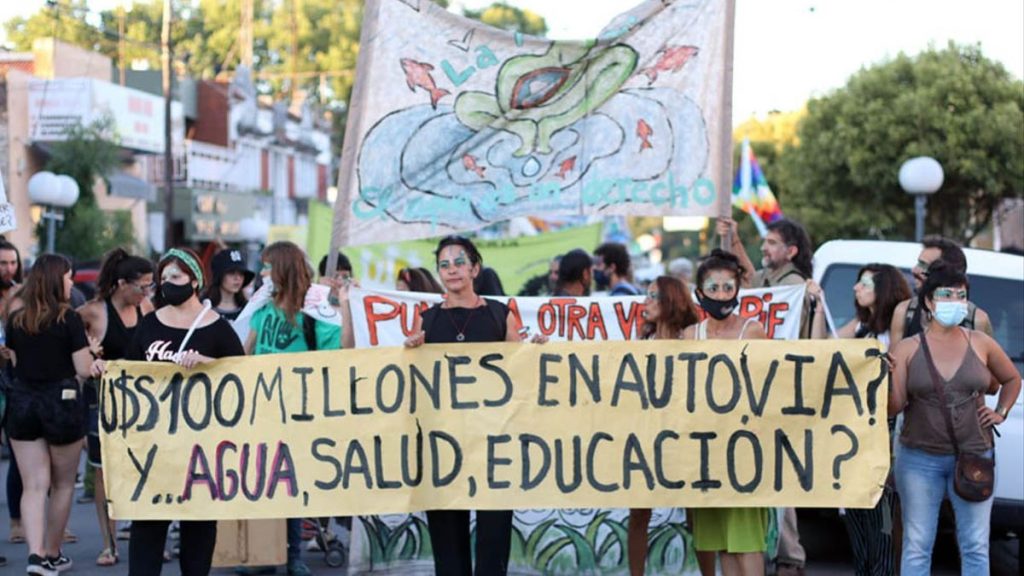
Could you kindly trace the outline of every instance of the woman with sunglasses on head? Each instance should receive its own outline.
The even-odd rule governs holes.
[[[88,376],[92,358],[81,316],[71,308],[72,266],[65,257],[45,253],[38,258],[29,273],[21,291],[12,302],[6,328],[6,346],[0,346],[0,355],[13,364],[14,379],[8,391],[6,415],[6,430],[19,465],[23,486],[20,508],[29,554],[26,573],[53,576],[71,567],[73,562],[60,550],[71,509],[76,473],[85,433],[85,406],[79,380]]]
[[[124,358],[138,324],[145,315],[154,310],[150,299],[154,292],[153,264],[147,259],[131,255],[123,248],[115,248],[106,254],[101,263],[95,298],[77,310],[82,318],[95,356],[109,361]],[[85,395],[89,410],[88,415],[87,454],[88,464],[95,470],[94,500],[104,546],[96,560],[97,565],[110,566],[119,562],[115,536],[115,524],[107,515],[104,478],[102,468],[99,429],[99,401],[97,381],[91,378],[85,385]]]
[[[686,328],[696,324],[699,320],[697,309],[691,299],[689,287],[680,279],[668,276],[659,276],[647,289],[644,304],[643,316],[645,320],[643,331],[643,339],[682,339]],[[631,508],[628,527],[628,550],[630,574],[634,576],[642,576],[644,572],[648,548],[648,528],[652,510],[645,508]]]
[[[245,355],[242,345],[229,323],[200,301],[198,295],[205,285],[204,273],[197,255],[189,248],[172,248],[161,258],[157,267],[157,276],[160,282],[155,298],[156,311],[144,317],[138,325],[125,355],[128,360],[155,362],[172,362],[188,369],[224,357]],[[160,574],[164,560],[164,551],[170,520],[133,520],[130,530],[129,555],[129,576],[154,576]],[[179,563],[182,576],[204,576],[210,572],[216,537],[216,521],[181,521]],[[100,377],[105,369],[105,362],[99,359],[93,366],[93,374]]]
[[[875,338],[883,345],[883,352],[888,351],[890,343],[890,322],[899,303],[911,297],[910,287],[902,273],[896,268],[890,265],[875,263],[862,267],[859,271],[853,288],[855,309],[855,317],[836,331],[836,338]],[[866,509],[847,509],[843,515],[854,558],[854,572],[859,576],[883,576],[895,573],[896,562],[892,534],[892,516],[895,505],[895,495],[888,483],[883,495],[874,508]],[[812,331],[815,338],[827,338],[823,306],[817,306],[814,313]],[[821,299],[821,287],[812,281],[808,283],[808,294]],[[888,420],[890,439],[895,425],[895,417]]]
[[[1004,422],[1021,389],[1021,376],[1012,362],[996,341],[983,332],[958,326],[967,313],[968,279],[963,272],[939,259],[930,265],[919,295],[924,316],[922,333],[900,341],[891,352],[893,369],[888,409],[890,418],[903,411],[904,419],[894,470],[896,484],[902,507],[903,532],[901,574],[909,576],[929,575],[940,507],[944,498],[949,498],[954,512],[962,575],[989,575],[989,541],[992,495],[979,501],[965,499],[954,485],[954,474],[960,454],[991,458],[993,449],[993,427]],[[993,376],[1000,384],[997,406],[994,411],[985,405],[984,396]]]
[[[723,575],[759,576],[764,574],[764,553],[767,547],[768,508],[698,508],[691,509],[694,544],[702,574],[709,576],[715,574],[715,555],[720,558]],[[716,249],[698,267],[696,277],[698,302],[707,315],[704,320],[685,329],[684,338],[699,340],[742,340],[767,338],[763,328],[756,318],[741,318],[736,312],[738,308],[738,292],[746,273],[735,255]]]
[[[426,343],[521,342],[519,321],[503,303],[482,298],[474,291],[474,281],[482,268],[482,257],[470,239],[459,236],[447,236],[439,242],[435,255],[440,279],[447,291],[446,300],[426,310],[415,321],[412,335],[405,342],[405,347],[414,348]],[[510,551],[513,511],[478,511],[476,515],[476,566],[473,570],[468,510],[427,511],[429,533],[433,549],[436,573],[440,576],[506,575]],[[547,339],[537,334],[531,341],[541,343]]]

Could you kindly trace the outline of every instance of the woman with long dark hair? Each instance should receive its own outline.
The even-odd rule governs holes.
[[[153,362],[173,362],[187,369],[224,357],[244,355],[243,348],[230,324],[200,302],[198,295],[205,285],[205,277],[198,256],[189,248],[173,248],[163,255],[156,269],[160,283],[155,299],[156,311],[144,317],[137,327],[125,356],[129,360]],[[170,520],[133,520],[130,530],[129,555],[129,576],[154,576],[160,574],[164,560],[164,549]],[[210,572],[217,530],[215,521],[181,521],[179,564],[182,576],[204,576]],[[102,375],[106,363],[98,360],[92,369],[95,375]]]
[[[470,239],[459,236],[448,236],[439,241],[435,254],[439,276],[447,292],[446,300],[427,309],[415,321],[412,334],[405,342],[406,347],[414,348],[426,343],[521,342],[519,322],[504,303],[483,298],[474,291],[474,281],[482,268],[482,257]],[[427,511],[429,530],[437,574],[445,576],[504,575],[507,571],[511,541],[513,512],[509,510],[476,511],[475,568],[473,568],[468,510]],[[539,335],[534,337],[533,342],[543,342],[547,339]]]
[[[403,291],[443,294],[444,290],[430,272],[430,271],[423,268],[408,267],[400,270],[396,279],[396,290]]]
[[[7,346],[2,352],[14,365],[14,378],[7,400],[7,431],[18,462],[24,489],[21,501],[22,522],[29,548],[27,573],[45,576],[52,576],[71,567],[72,562],[60,549],[71,507],[82,439],[85,434],[85,406],[79,380],[88,377],[92,359],[81,317],[70,306],[70,295],[72,284],[70,261],[61,256],[45,253],[37,259],[11,309],[7,322]]]
[[[210,283],[201,295],[201,299],[209,300],[214,310],[227,320],[232,321],[237,318],[248,301],[245,296],[244,289],[251,283],[255,276],[254,272],[246,268],[244,258],[239,250],[227,249],[219,252],[213,257],[211,264],[212,277]]]
[[[884,352],[888,350],[890,342],[889,330],[893,314],[898,304],[911,296],[910,287],[902,273],[891,265],[873,263],[859,269],[853,289],[856,315],[848,323],[836,331],[836,338],[874,338],[880,341]],[[859,576],[882,576],[895,574],[896,561],[892,533],[887,527],[893,524],[893,511],[895,507],[895,494],[887,484],[880,501],[872,509],[847,509],[843,515],[854,558],[854,572]],[[818,305],[815,310],[813,321],[814,338],[825,338],[826,334],[823,307]],[[808,293],[821,299],[821,289],[815,282],[808,282]],[[895,424],[895,418],[890,418],[888,424],[891,437]]]
[[[691,509],[694,543],[702,573],[707,576],[715,573],[715,555],[721,560],[722,573],[726,576],[761,576],[764,572],[763,554],[767,546],[768,508],[698,508]],[[742,340],[767,338],[763,328],[756,318],[741,318],[738,314],[738,291],[744,280],[745,272],[735,255],[716,249],[698,267],[696,277],[698,302],[708,316],[702,321],[685,329],[684,338],[699,340]]]
[[[155,289],[152,263],[147,259],[131,255],[123,248],[115,248],[106,254],[101,263],[95,298],[79,309],[89,338],[99,344],[99,357],[108,360],[124,359],[138,324],[144,315],[154,311],[150,299]],[[118,562],[114,523],[107,515],[104,478],[102,469],[99,428],[99,397],[96,379],[89,379],[85,385],[85,395],[89,410],[87,445],[88,464],[95,470],[94,500],[104,546],[96,561],[98,566],[111,566]]]
[[[993,428],[1004,422],[1020,393],[1021,377],[1013,363],[995,340],[983,332],[959,326],[967,314],[969,283],[964,271],[938,259],[929,266],[926,278],[918,295],[924,316],[922,333],[899,341],[892,350],[893,373],[888,408],[890,418],[903,412],[904,418],[895,459],[894,476],[901,503],[903,527],[902,555],[900,573],[906,576],[929,575],[940,507],[945,498],[952,502],[962,573],[972,575],[989,574],[989,539],[992,495],[980,501],[965,499],[954,486],[954,474],[959,456],[967,454],[991,458],[994,445]],[[993,378],[999,382],[999,394],[995,411],[985,405],[984,397]]]
[[[643,314],[645,321],[643,328],[644,339],[682,339],[686,328],[695,324],[699,321],[697,309],[690,296],[690,290],[682,280],[668,276],[660,276],[647,288]],[[648,548],[648,528],[652,510],[645,508],[630,508],[628,535],[628,551],[630,574],[634,576],[642,576],[644,572]]]

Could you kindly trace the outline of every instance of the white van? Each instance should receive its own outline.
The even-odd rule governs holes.
[[[1015,255],[965,248],[970,286],[970,300],[989,314],[993,328],[993,335],[1014,362],[1018,370],[1024,375],[1024,257]],[[855,316],[853,286],[860,268],[869,263],[889,264],[901,269],[913,287],[910,269],[916,262],[922,247],[918,243],[859,240],[837,240],[824,243],[814,254],[814,279],[822,286],[829,309],[837,325],[842,326]],[[992,537],[1000,537],[1011,531],[1024,538],[1024,394],[1020,394],[1007,420],[999,427],[1000,437],[996,438],[996,475],[995,498],[992,514]],[[997,396],[986,397],[989,407],[995,408]]]

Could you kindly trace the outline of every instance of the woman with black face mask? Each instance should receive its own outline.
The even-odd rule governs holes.
[[[695,549],[702,574],[706,576],[715,574],[715,554],[719,555],[723,575],[762,575],[764,571],[763,554],[767,547],[768,508],[702,508],[690,510]],[[727,340],[766,339],[765,331],[756,318],[743,318],[738,315],[738,292],[743,280],[744,272],[737,257],[716,248],[699,266],[696,276],[696,292],[699,304],[708,317],[699,323],[685,328],[684,339],[706,340],[723,339]]]
[[[207,305],[201,304],[197,293],[204,287],[204,275],[198,256],[188,248],[173,248],[160,259],[156,275],[159,285],[155,300],[156,312],[145,316],[139,323],[125,357],[129,360],[156,362],[173,362],[187,369],[223,357],[244,355],[244,349],[231,325]],[[135,520],[131,524],[129,550],[129,576],[149,576],[160,575],[169,520]],[[180,526],[180,573],[187,576],[208,574],[211,568],[216,536],[216,521],[181,521]],[[99,359],[93,367],[94,376],[100,376],[106,367]]]

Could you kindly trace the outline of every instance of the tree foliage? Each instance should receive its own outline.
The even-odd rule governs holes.
[[[65,219],[62,227],[58,229],[55,240],[55,247],[57,251],[80,260],[97,259],[108,250],[117,246],[131,245],[135,238],[130,215],[127,211],[105,211],[99,208],[93,188],[98,179],[105,177],[119,162],[119,147],[111,131],[112,121],[108,118],[84,126],[80,125],[69,129],[66,140],[53,145],[51,157],[46,165],[46,169],[56,174],[64,174],[72,177],[79,186],[79,199],[73,206],[65,210]],[[46,223],[41,221],[36,232],[43,246],[47,243]]]
[[[492,26],[510,31],[529,35],[544,36],[548,31],[548,27],[543,17],[531,11],[515,7],[503,2],[496,2],[487,7],[479,10],[464,9],[464,15],[469,18],[475,19]]]
[[[912,238],[914,229],[913,199],[902,191],[898,182],[898,168],[908,158],[924,155],[935,157],[942,165],[946,176],[941,190],[929,198],[926,231],[968,241],[989,224],[994,209],[1003,198],[1024,196],[1024,130],[1024,83],[1011,77],[1002,65],[984,57],[978,47],[950,44],[943,50],[930,49],[914,57],[901,55],[892,60],[860,71],[851,77],[846,86],[825,97],[811,100],[797,131],[797,142],[786,146],[772,176],[784,213],[803,222],[817,242],[840,237]]]

